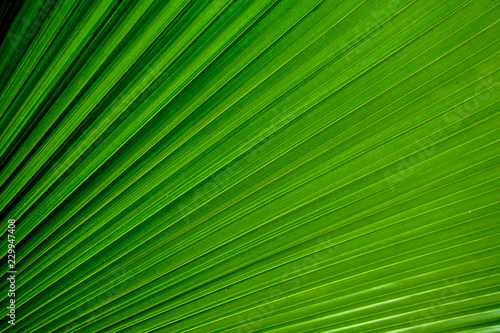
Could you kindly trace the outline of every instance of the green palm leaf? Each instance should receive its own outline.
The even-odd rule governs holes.
[[[50,0],[5,3],[1,10],[3,37],[0,66],[0,164],[0,203],[4,232],[1,249],[4,256],[2,289],[3,309],[2,332],[424,332],[500,332],[500,258],[499,243],[500,182],[499,3],[486,0],[411,1],[271,0],[73,1]],[[15,320],[8,307],[15,298]],[[13,281],[15,275],[15,296],[8,295]]]

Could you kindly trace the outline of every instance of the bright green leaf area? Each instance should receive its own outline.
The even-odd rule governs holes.
[[[27,0],[0,4],[3,34],[0,46],[0,212],[2,219],[1,332],[363,332],[500,332],[500,3],[496,0],[140,0]],[[9,324],[9,243],[8,219],[15,219],[16,325]]]

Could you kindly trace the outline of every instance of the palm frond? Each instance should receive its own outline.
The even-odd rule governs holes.
[[[0,69],[0,129],[1,196],[3,272],[15,271],[16,298],[7,295],[11,282],[4,277],[1,287],[5,315],[0,327],[2,332],[416,332],[500,332],[500,259],[499,242],[500,183],[499,2],[486,0],[417,1],[264,0],[78,1],[48,0],[5,3],[0,11],[3,22]],[[8,304],[15,298],[15,326],[10,323]],[[15,268],[7,259],[15,251]],[[15,228],[8,229],[8,219],[15,219]]]

